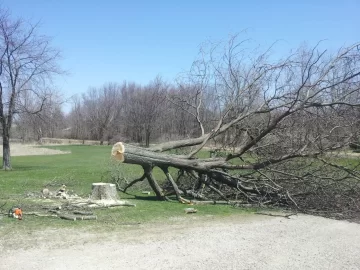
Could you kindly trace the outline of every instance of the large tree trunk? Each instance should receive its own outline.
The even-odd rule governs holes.
[[[298,153],[286,154],[277,158],[269,159],[265,161],[256,161],[254,160],[252,164],[246,163],[235,164],[228,161],[228,157],[210,158],[197,158],[187,155],[177,155],[157,152],[158,148],[167,147],[171,144],[169,143],[164,144],[159,147],[155,147],[147,149],[127,144],[117,143],[113,146],[112,152],[112,156],[120,162],[139,165],[143,168],[144,172],[142,177],[131,182],[124,187],[119,188],[124,192],[136,182],[142,181],[146,178],[158,199],[162,200],[167,199],[170,194],[175,195],[178,201],[182,203],[190,203],[191,198],[203,200],[224,200],[230,203],[245,204],[287,206],[290,205],[295,208],[299,208],[299,202],[308,208],[307,201],[308,195],[312,192],[317,195],[318,186],[314,191],[303,192],[302,188],[304,183],[317,183],[313,178],[318,176],[313,176],[305,171],[301,170],[297,176],[295,170],[292,174],[287,173],[284,181],[277,182],[277,175],[272,180],[266,171],[269,166],[274,166],[295,158],[301,158],[306,157],[315,159],[319,162],[327,162],[322,159],[317,159],[317,153],[311,155]],[[168,186],[164,186],[165,192],[154,177],[152,172],[154,167],[159,167],[164,173],[166,179],[172,188],[169,193]],[[179,188],[179,178],[185,174],[192,183],[184,187]],[[170,167],[178,169],[177,179],[174,180],[169,169]],[[186,146],[189,142],[195,143],[193,139],[182,141]],[[176,147],[181,143],[173,141],[172,145]],[[204,188],[209,191],[204,197]],[[212,197],[207,197],[210,191]],[[226,172],[233,169],[233,173]],[[289,167],[295,164],[289,163]],[[280,172],[281,177],[284,174]]]
[[[142,166],[145,177],[142,177],[142,181],[147,178],[151,187],[159,200],[167,199],[162,189],[153,176],[152,171],[154,167],[159,167],[163,171],[166,178],[172,186],[179,201],[182,202],[189,202],[182,197],[180,191],[176,183],[173,179],[169,171],[169,167],[177,168],[182,171],[186,171],[200,179],[202,175],[206,175],[210,178],[246,193],[262,196],[277,196],[267,191],[266,192],[252,187],[248,187],[242,183],[239,179],[230,175],[225,172],[217,170],[220,168],[225,168],[229,166],[224,158],[195,159],[184,156],[160,153],[139,147],[121,143],[118,143],[113,146],[112,152],[112,156],[121,162],[131,164],[136,164]],[[134,183],[130,183],[131,186]]]
[[[215,159],[217,158],[200,160],[196,159],[190,159],[186,156],[160,153],[154,151],[131,145],[122,143],[125,149],[124,153],[118,153],[119,158],[124,157],[124,163],[135,164],[140,165],[147,168],[150,167],[152,168],[156,166],[162,168],[171,166],[180,169],[190,169],[205,172],[209,169],[215,166],[220,166],[226,162],[222,159]],[[116,153],[114,155],[116,158]]]
[[[10,136],[6,126],[3,129],[3,167],[2,165],[3,170],[11,170],[11,166],[10,149]]]
[[[148,129],[146,129],[145,132],[145,146],[148,147],[150,146],[150,139],[151,131]]]

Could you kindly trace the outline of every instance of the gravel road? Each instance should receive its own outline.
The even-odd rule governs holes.
[[[94,233],[64,230],[52,230],[35,233],[21,240],[19,244],[24,243],[25,249],[13,246],[9,249],[5,242],[0,245],[0,269],[154,269],[337,269],[360,269],[360,225],[343,221],[338,221],[317,217],[304,215],[292,216],[288,219],[277,217],[251,215],[211,220],[194,220],[187,218],[179,221],[177,225],[172,224],[152,225],[140,225],[136,227],[117,229],[112,233]]]

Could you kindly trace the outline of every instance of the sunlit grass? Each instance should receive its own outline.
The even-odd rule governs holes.
[[[136,207],[123,207],[95,210],[95,214],[99,217],[96,221],[79,221],[74,222],[52,217],[39,217],[26,214],[38,208],[49,203],[45,200],[27,196],[33,194],[39,194],[44,187],[55,190],[59,188],[64,183],[68,189],[81,196],[87,198],[91,191],[91,183],[96,182],[109,182],[113,164],[110,158],[110,146],[60,145],[62,146],[49,146],[48,148],[71,152],[68,154],[40,156],[26,156],[12,157],[13,171],[0,171],[0,206],[6,203],[0,211],[4,214],[11,206],[20,205],[25,212],[25,218],[21,221],[4,217],[0,219],[0,228],[4,234],[15,229],[28,231],[49,228],[69,227],[74,228],[82,227],[105,230],[111,229],[114,225],[118,226],[132,224],[171,222],[177,218],[188,219],[190,215],[185,214],[183,209],[189,206],[176,202],[163,202],[155,200],[156,197],[144,195],[140,191],[133,190],[137,197],[120,193],[120,197],[136,204]],[[209,205],[196,205],[197,210],[196,217],[215,216],[220,217],[249,212],[231,206]],[[125,164],[121,166],[122,174],[130,180],[141,176],[142,170],[140,166]],[[157,168],[154,172],[154,177],[160,182],[164,181],[165,175]],[[58,200],[50,203],[60,205],[62,201]],[[206,155],[205,151],[202,155]]]

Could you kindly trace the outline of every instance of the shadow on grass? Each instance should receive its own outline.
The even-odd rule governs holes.
[[[145,196],[147,197],[143,196],[133,195],[133,199],[147,201],[159,201],[156,196]]]
[[[142,201],[155,201],[160,202],[163,200],[159,200],[156,196],[144,196],[140,195],[132,194],[127,193],[127,194],[120,195],[121,199],[134,199]],[[177,202],[178,204],[178,201],[175,196],[168,196],[166,197],[171,200],[167,202]]]

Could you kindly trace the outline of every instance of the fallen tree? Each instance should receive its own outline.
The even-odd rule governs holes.
[[[140,165],[143,169],[143,175],[127,184],[118,188],[124,192],[135,183],[147,179],[158,199],[167,199],[167,194],[174,193],[179,201],[188,203],[190,199],[234,201],[245,203],[284,205],[308,211],[332,211],[352,213],[359,211],[360,176],[358,171],[359,165],[355,159],[350,162],[337,155],[347,149],[349,144],[358,138],[359,126],[360,86],[359,43],[340,50],[331,56],[326,50],[320,51],[319,46],[309,49],[302,48],[280,61],[272,63],[268,60],[267,52],[256,56],[249,56],[243,42],[236,42],[236,37],[231,39],[220,55],[216,54],[217,47],[211,49],[207,58],[202,54],[203,58],[195,62],[190,75],[191,80],[184,82],[181,88],[194,89],[192,96],[185,96],[180,92],[167,98],[170,102],[194,116],[198,125],[200,136],[192,138],[167,142],[145,148],[119,142],[113,146],[112,156],[121,162]],[[153,174],[153,167],[159,167],[168,181],[168,186],[160,186]],[[204,112],[209,104],[205,104],[205,100],[212,100],[212,119],[205,121]],[[211,148],[213,155],[206,158],[201,157],[202,150]],[[174,153],[173,149],[183,149],[182,155]],[[171,173],[171,168],[178,169],[175,173]]]

